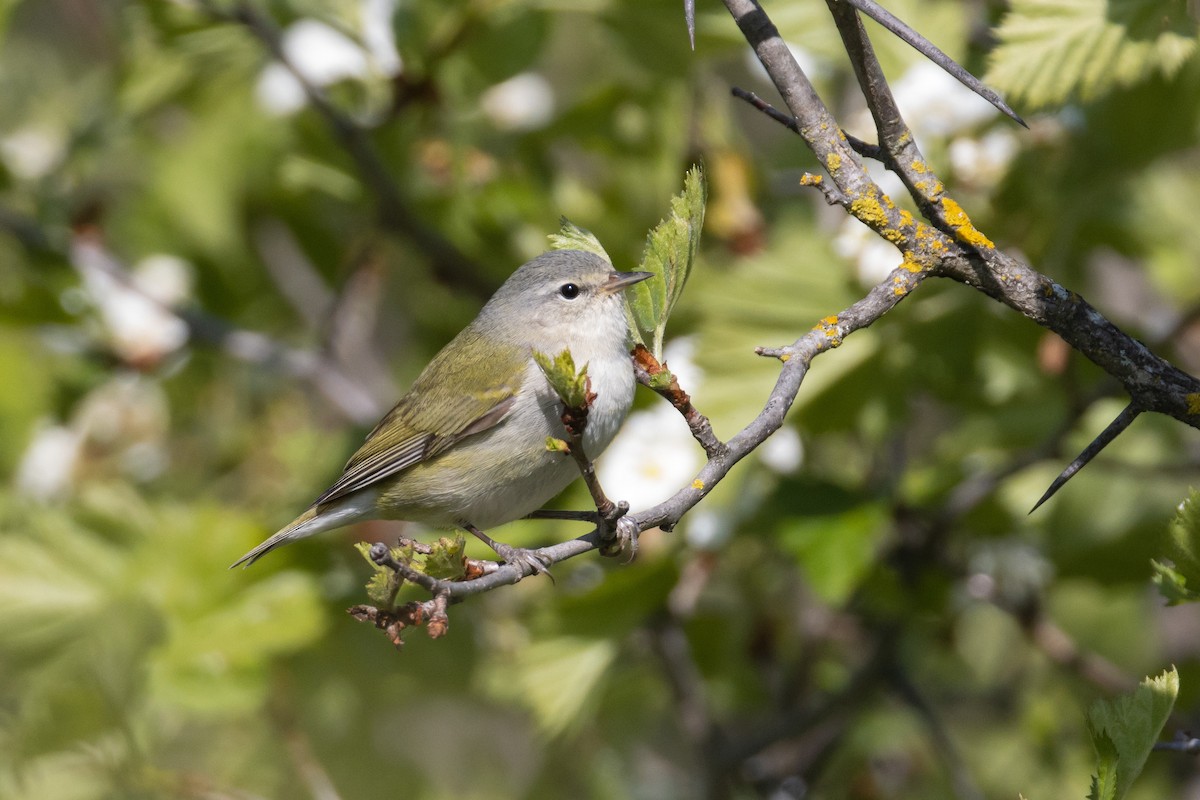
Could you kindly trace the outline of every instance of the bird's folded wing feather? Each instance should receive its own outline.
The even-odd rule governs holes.
[[[517,369],[515,378],[505,383],[489,387],[469,386],[458,370],[451,370],[436,357],[408,392],[367,437],[360,449],[352,456],[340,478],[315,501],[315,505],[331,502],[392,476],[445,450],[464,438],[489,429],[500,423],[512,408],[523,377],[524,369]]]

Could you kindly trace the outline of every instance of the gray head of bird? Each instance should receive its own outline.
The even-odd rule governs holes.
[[[628,326],[622,290],[653,275],[646,272],[619,272],[601,257],[585,251],[573,250],[558,250],[545,253],[519,267],[497,291],[480,312],[476,325],[481,330],[511,340],[531,343],[540,350],[556,352],[585,338],[594,344],[623,345],[628,336]]]

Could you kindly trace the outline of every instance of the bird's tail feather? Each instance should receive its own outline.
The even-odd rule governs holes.
[[[340,503],[321,506],[313,505],[290,523],[244,555],[231,565],[231,569],[241,565],[248,566],[270,551],[282,545],[334,528],[340,527],[369,516],[374,505],[374,498],[361,497],[361,491]]]

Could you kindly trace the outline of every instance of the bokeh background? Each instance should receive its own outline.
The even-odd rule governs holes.
[[[401,390],[518,264],[544,250],[562,215],[595,233],[624,270],[636,267],[644,240],[693,163],[704,163],[712,191],[700,261],[671,322],[667,360],[725,438],[754,417],[777,373],[752,347],[787,343],[852,301],[899,262],[896,251],[797,182],[816,163],[794,135],[729,95],[732,84],[775,98],[732,21],[718,4],[700,3],[693,53],[677,0],[276,0],[248,3],[141,0],[0,1],[0,543],[0,798],[906,798],[1083,796],[1094,761],[1083,720],[1088,704],[1176,663],[1184,689],[1167,733],[1200,725],[1200,622],[1193,607],[1166,608],[1148,580],[1168,521],[1200,473],[1200,440],[1175,421],[1144,417],[1040,511],[1026,513],[1061,467],[1125,405],[1117,385],[1050,334],[962,286],[927,284],[885,319],[817,361],[784,428],[670,533],[648,532],[633,564],[589,557],[453,608],[446,638],[412,630],[402,651],[346,615],[371,571],[351,543],[422,532],[390,523],[362,525],[285,548],[244,572],[225,567],[318,495]],[[926,155],[978,227],[1187,370],[1199,370],[1200,57],[1185,3],[896,0],[887,6],[1004,93],[1031,124],[1021,130],[880,29],[870,27],[900,104]],[[690,482],[703,454],[665,403],[641,391],[636,412],[599,466],[609,493],[644,508]],[[823,3],[776,0],[767,8],[848,131],[875,139]],[[1193,760],[1156,753],[1133,797],[1200,797]],[[584,533],[565,523],[514,523],[500,538],[530,545]],[[587,494],[575,486],[557,504],[583,508]]]

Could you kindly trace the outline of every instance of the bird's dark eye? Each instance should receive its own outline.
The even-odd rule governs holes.
[[[562,297],[568,300],[574,299],[579,295],[580,291],[579,287],[575,284],[571,283],[566,283],[560,287],[559,292]]]

